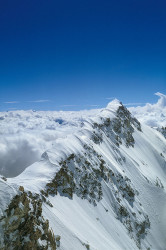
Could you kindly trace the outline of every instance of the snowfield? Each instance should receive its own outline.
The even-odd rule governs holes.
[[[76,112],[46,112],[20,111],[4,112],[0,114],[1,148],[1,172],[0,185],[0,249],[28,249],[27,245],[33,249],[50,249],[73,250],[131,250],[135,249],[166,250],[166,244],[166,145],[166,141],[163,135],[153,127],[166,126],[166,96],[159,93],[160,98],[157,104],[148,104],[143,107],[130,108],[130,112],[117,100],[112,101],[105,109]]]

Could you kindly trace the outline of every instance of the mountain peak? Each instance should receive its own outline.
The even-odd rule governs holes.
[[[115,111],[120,107],[118,106],[122,106],[122,104],[119,100],[115,98],[113,101],[109,102],[106,108],[107,109],[113,110]]]

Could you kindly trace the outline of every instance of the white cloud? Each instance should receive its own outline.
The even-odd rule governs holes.
[[[154,94],[160,97],[156,104],[152,104],[148,103],[145,105],[141,107],[130,107],[129,109],[133,114],[133,115],[137,117],[140,122],[144,123],[152,127],[159,127],[166,126],[166,95],[158,92]]]
[[[160,97],[160,98],[157,103],[156,105],[158,105],[156,106],[163,108],[161,107],[166,107],[166,95],[163,94],[159,92],[158,92],[154,94]]]
[[[75,107],[80,105],[70,105],[66,104],[68,105],[61,105],[58,107]]]
[[[101,105],[93,104],[88,104],[83,106],[95,107],[99,107]]]
[[[7,101],[3,103],[7,104],[12,104],[19,103],[19,101]]]
[[[104,99],[110,100],[117,99],[114,97],[108,97]]]
[[[147,103],[127,103],[122,105],[128,106],[132,106],[141,105],[145,105]]]
[[[79,129],[80,125],[84,118],[88,116],[88,112],[90,113],[90,111],[70,112],[60,111],[35,111],[37,112],[18,110],[20,111],[0,112],[0,138],[1,136],[0,145],[0,174],[10,177],[15,176],[22,172],[27,166],[40,159],[40,157],[45,150],[52,147],[52,143],[56,140],[60,138],[66,137],[66,135],[71,134],[78,129]]]
[[[50,100],[46,100],[48,99],[44,100],[39,100],[27,101],[28,102],[35,103],[39,103],[50,102]]]
[[[10,107],[10,108],[7,109],[9,110],[14,110],[18,109],[14,107]]]
[[[10,136],[1,138],[0,149],[0,173],[3,175],[10,177],[15,176],[19,174],[28,166],[39,159],[40,155],[40,150],[36,147],[34,138],[33,137],[29,138],[24,136],[20,137]]]

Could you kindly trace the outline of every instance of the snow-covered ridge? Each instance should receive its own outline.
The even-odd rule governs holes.
[[[148,249],[164,249],[166,242],[164,233],[166,229],[164,209],[166,205],[165,193],[166,183],[166,145],[164,137],[157,131],[139,123],[119,101],[115,100],[102,110],[81,121],[81,126],[65,136],[58,138],[42,156],[41,160],[28,167],[18,177],[6,179],[2,178],[0,182],[0,204],[2,204],[0,229],[1,237],[1,245],[8,243],[7,247],[13,249],[17,244],[22,244],[23,249],[31,239],[32,247],[35,242],[42,249],[64,249],[68,250],[85,249]],[[29,218],[31,214],[35,224],[29,225]],[[16,230],[21,227],[21,242]],[[26,228],[26,219],[29,226],[29,232]],[[13,226],[17,219],[17,227]],[[5,210],[9,203],[8,210]],[[35,234],[31,233],[35,230]]]
[[[101,110],[93,109],[95,110],[73,111],[33,111],[32,110],[26,111],[22,110],[18,111],[0,112],[0,134],[1,138],[0,143],[0,174],[1,174],[7,177],[14,177],[21,173],[26,167],[39,160],[43,152],[48,149],[51,148],[54,143],[61,138],[65,138],[69,134],[73,134],[82,127],[84,121],[97,115]],[[166,126],[166,118],[165,95],[159,93],[160,98],[156,104],[148,104],[142,107],[129,108],[130,112],[141,122],[152,127],[158,127],[159,129]],[[118,105],[118,100],[114,100],[114,105],[111,107]]]

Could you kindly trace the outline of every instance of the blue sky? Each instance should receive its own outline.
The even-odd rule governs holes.
[[[65,0],[58,1],[54,0],[47,1],[43,0],[21,0],[11,1],[1,1],[0,16],[0,46],[1,50],[0,57],[0,110],[19,109],[56,110],[76,110],[97,107],[104,107],[110,99],[116,97],[124,103],[134,103],[155,102],[158,98],[153,94],[158,91],[166,94],[166,17],[165,13],[166,1],[146,0],[105,0],[101,1],[95,0],[74,0],[69,1]]]

